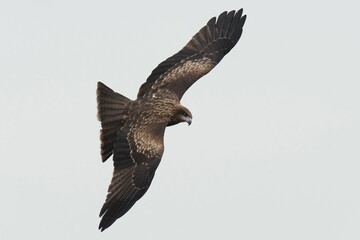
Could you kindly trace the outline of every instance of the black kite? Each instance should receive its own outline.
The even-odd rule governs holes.
[[[136,100],[132,101],[99,82],[97,88],[98,117],[101,122],[101,154],[103,163],[113,154],[114,170],[112,180],[108,190],[108,195],[100,213],[101,220],[99,228],[102,232],[128,211],[147,191],[162,157],[164,149],[163,140],[164,132],[166,127],[182,122],[187,122],[190,126],[192,115],[189,110],[180,104],[181,97],[192,84],[215,67],[221,60],[236,44],[240,38],[246,15],[242,16],[242,9],[238,11],[224,12],[217,18],[213,17],[190,41],[183,49],[157,66],[140,89]]]

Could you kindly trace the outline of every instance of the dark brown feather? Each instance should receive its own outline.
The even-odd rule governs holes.
[[[100,135],[101,145],[101,154],[103,163],[111,156],[113,152],[114,143],[116,139],[118,130],[124,125],[129,113],[127,108],[130,104],[131,100],[125,97],[120,94],[115,92],[104,84],[98,81],[97,90],[97,96],[98,118],[101,123],[101,131]]]

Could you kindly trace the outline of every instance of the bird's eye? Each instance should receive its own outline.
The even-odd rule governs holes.
[[[178,113],[180,116],[184,116],[187,117],[188,115],[185,111],[181,110],[179,110]]]

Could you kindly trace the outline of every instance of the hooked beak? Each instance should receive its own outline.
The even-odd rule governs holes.
[[[188,116],[185,118],[185,120],[188,124],[188,126],[190,126],[192,122],[192,118]]]

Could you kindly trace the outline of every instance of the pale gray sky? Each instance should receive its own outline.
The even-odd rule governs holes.
[[[0,138],[0,179],[1,197],[0,239],[240,239],[249,240],[360,239],[360,176],[360,94],[360,29],[359,2],[349,0],[339,1],[312,0],[296,1],[275,0],[271,1],[193,1],[56,1],[1,1],[0,6],[0,106],[1,111]],[[224,11],[243,8],[248,17],[242,37],[237,45],[214,70],[199,81],[184,96],[182,103],[193,112],[193,124],[189,127],[184,123],[166,130],[164,155],[149,191],[127,214],[103,233],[98,231],[98,213],[105,199],[112,172],[112,162],[101,163],[99,149],[99,123],[96,118],[95,90],[97,81],[101,80],[115,90],[133,99],[139,87],[157,64],[181,49],[208,20]]]

